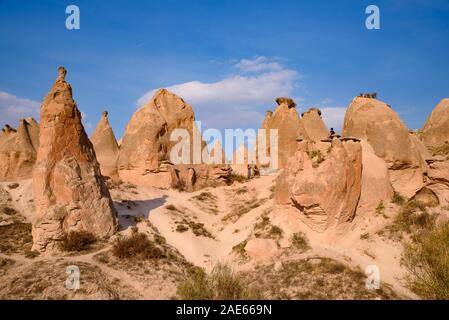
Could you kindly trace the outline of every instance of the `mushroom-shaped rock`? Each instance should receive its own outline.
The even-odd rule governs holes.
[[[41,108],[40,141],[33,177],[34,200],[36,207],[36,215],[32,230],[33,240],[33,249],[49,254],[57,253],[60,249],[59,244],[67,232],[74,231],[83,231],[88,232],[99,238],[106,238],[114,234],[117,228],[116,213],[108,190],[102,177],[92,144],[88,138],[81,121],[81,114],[73,100],[71,87],[65,80],[66,72],[64,68],[59,68],[59,75],[51,90],[45,98]]]
[[[277,130],[277,143],[278,159],[277,168],[272,169],[284,168],[289,158],[294,155],[297,149],[297,137],[301,136],[306,139],[310,139],[299,116],[295,107],[296,105],[294,101],[290,98],[280,97],[282,98],[275,99],[278,105],[274,112],[266,115],[262,125],[262,129],[265,129],[265,133],[260,132],[257,139],[257,144],[255,149],[257,160],[261,167],[270,166],[269,164],[263,163],[261,161],[262,157],[267,159],[271,157],[270,140],[270,129]],[[265,138],[265,144],[261,143],[261,138]]]
[[[325,139],[329,136],[329,131],[323,121],[321,117],[321,111],[316,108],[311,108],[306,112],[302,113],[302,122],[307,133],[311,140],[315,141],[319,141]]]

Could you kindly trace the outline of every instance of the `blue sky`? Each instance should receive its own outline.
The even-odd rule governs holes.
[[[203,121],[203,127],[232,128],[259,128],[265,111],[274,108],[276,96],[287,95],[295,98],[300,112],[312,106],[321,107],[327,124],[340,128],[345,109],[353,97],[360,92],[378,92],[380,99],[392,105],[409,127],[420,128],[433,107],[443,98],[449,96],[449,1],[438,0],[344,1],[225,0],[79,1],[46,1],[0,0],[0,124],[17,121],[19,117],[37,116],[40,103],[55,79],[57,66],[65,65],[69,72],[67,79],[72,85],[78,106],[85,115],[84,122],[88,132],[92,132],[103,110],[110,111],[110,120],[117,137],[121,137],[132,114],[149,93],[160,87],[167,87],[182,95],[194,108],[197,119]],[[65,7],[71,4],[79,6],[81,14],[81,29],[69,31],[65,27]],[[370,4],[378,5],[381,13],[381,30],[365,29],[365,8]]]

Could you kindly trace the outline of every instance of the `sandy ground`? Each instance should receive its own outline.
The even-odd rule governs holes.
[[[176,249],[188,262],[209,270],[218,262],[226,262],[232,264],[236,270],[252,270],[258,264],[278,263],[285,258],[284,251],[290,247],[290,237],[297,232],[303,232],[308,238],[311,249],[292,258],[318,257],[330,257],[352,267],[364,270],[367,266],[374,265],[379,268],[382,283],[388,284],[402,297],[414,297],[404,286],[403,278],[405,274],[400,265],[402,244],[375,233],[390,223],[397,209],[394,205],[387,205],[385,217],[379,217],[374,213],[363,213],[344,231],[331,229],[323,233],[314,232],[299,220],[296,212],[291,209],[273,207],[274,176],[264,176],[242,184],[236,183],[231,186],[205,189],[191,193],[123,185],[110,191],[118,212],[122,235],[129,233],[132,227],[137,227],[139,231],[149,233],[151,228],[147,221],[151,223],[166,240],[168,245]],[[38,262],[78,262],[97,268],[106,279],[116,279],[111,282],[120,287],[120,298],[167,299],[173,296],[177,290],[173,282],[169,287],[158,284],[163,282],[166,275],[151,280],[152,285],[143,284],[140,278],[128,270],[120,270],[112,264],[103,263],[96,259],[98,255],[107,251],[109,244],[104,248],[100,251],[74,256],[58,258],[38,257],[30,260],[18,254],[8,255],[0,253],[0,258],[14,260],[16,264],[6,273],[11,279]],[[279,227],[282,231],[282,235],[266,241],[252,241],[258,256],[241,260],[233,248],[238,245],[255,239],[256,227],[263,217],[268,217],[271,225]],[[31,181],[21,181],[17,188],[9,189],[7,183],[0,183],[10,194],[14,208],[24,215],[27,221],[32,222],[33,207]],[[81,298],[108,298],[108,295],[88,295]]]

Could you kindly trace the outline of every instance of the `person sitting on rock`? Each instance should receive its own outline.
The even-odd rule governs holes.
[[[329,137],[331,138],[336,134],[333,128],[330,129],[330,133]]]
[[[248,173],[248,177],[246,178],[251,179],[252,175],[252,168],[250,164],[248,164],[247,167]]]
[[[254,165],[253,169],[254,175],[254,177],[260,177],[260,171],[257,165]]]

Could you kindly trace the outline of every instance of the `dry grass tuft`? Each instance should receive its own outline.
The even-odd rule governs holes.
[[[240,276],[229,266],[225,264],[218,263],[208,275],[204,270],[199,268],[195,268],[188,279],[179,284],[177,292],[181,299],[188,300],[254,300],[262,298],[260,294],[248,287]]]

